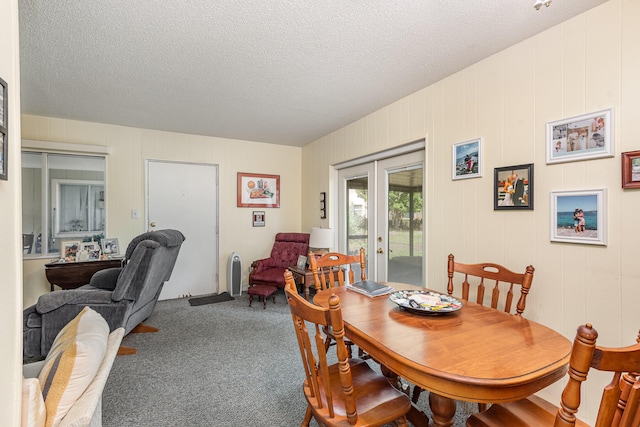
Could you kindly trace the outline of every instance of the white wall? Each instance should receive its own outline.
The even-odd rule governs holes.
[[[109,237],[117,237],[122,244],[126,244],[134,237],[147,229],[144,223],[144,159],[156,159],[215,164],[219,165],[219,213],[220,234],[219,253],[220,281],[219,292],[227,289],[227,263],[229,255],[235,251],[240,255],[243,265],[243,282],[246,287],[249,265],[253,260],[269,256],[276,232],[300,232],[301,186],[301,148],[295,147],[199,136],[35,116],[22,115],[22,135],[23,139],[109,146],[111,152],[107,157],[107,186],[108,214],[107,233]],[[281,207],[265,209],[266,227],[252,227],[252,208],[237,208],[237,171],[280,175],[281,191]],[[33,304],[41,294],[49,291],[49,285],[45,278],[43,266],[48,259],[24,261],[24,307]],[[131,209],[139,209],[139,219],[131,219]],[[177,179],[176,185],[183,184]]]
[[[18,426],[20,422],[21,366],[22,332],[21,334],[22,304],[21,222],[21,205],[20,156],[16,155],[20,150],[20,100],[18,18],[18,0],[3,0],[0,4],[0,66],[0,76],[8,85],[8,132],[9,139],[8,166],[9,180],[0,182],[0,206],[2,206],[2,221],[0,221],[0,270],[2,274],[2,297],[0,301],[0,341],[2,343],[0,355],[0,412],[3,426]]]
[[[451,252],[462,262],[494,261],[520,271],[530,263],[536,268],[532,291],[528,300],[526,316],[549,326],[572,339],[579,324],[591,322],[600,333],[600,344],[623,345],[633,343],[640,327],[640,311],[636,308],[640,295],[640,271],[637,267],[637,245],[640,240],[640,229],[637,220],[640,209],[640,190],[621,190],[621,152],[640,149],[640,25],[640,2],[633,0],[611,0],[602,5],[488,58],[365,117],[303,148],[303,226],[317,225],[317,193],[328,190],[328,198],[336,205],[331,165],[426,137],[427,143],[426,231],[427,235],[427,285],[433,289],[446,290],[446,257]],[[614,108],[615,158],[546,165],[545,122],[609,108]],[[608,188],[608,245],[604,247],[550,242],[549,192],[553,190],[601,188]],[[535,211],[493,211],[493,168],[527,163],[535,163]],[[480,136],[484,137],[484,169],[482,178],[451,181],[451,144]],[[579,415],[588,421],[594,419],[601,388],[588,387]],[[559,401],[560,382],[543,394],[554,402]],[[335,222],[332,210],[326,224]]]

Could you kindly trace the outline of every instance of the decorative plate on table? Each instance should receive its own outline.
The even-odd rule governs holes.
[[[462,303],[458,300],[448,295],[442,294],[436,292],[424,290],[402,290],[391,293],[389,299],[403,309],[416,314],[429,315],[450,313],[461,309]]]

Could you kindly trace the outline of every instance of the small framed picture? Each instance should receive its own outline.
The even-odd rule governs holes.
[[[452,180],[482,177],[482,138],[475,139],[455,144],[452,147]]]
[[[253,227],[264,227],[265,225],[265,211],[253,211]]]
[[[626,189],[633,188],[640,188],[640,151],[636,151],[626,152],[622,153],[622,188]]]
[[[307,257],[302,255],[300,255],[298,256],[297,267],[301,269],[305,269],[307,261]]]
[[[67,239],[61,241],[60,250],[60,257],[68,261],[76,261],[77,254],[81,249],[81,241],[74,239]]]
[[[99,260],[100,258],[101,250],[100,243],[91,241],[93,242],[81,242],[81,250],[87,254],[87,260]]]
[[[554,191],[550,192],[551,222],[551,241],[597,245],[606,245],[606,189],[595,189],[593,190],[571,191]]]
[[[546,144],[547,164],[586,160],[614,156],[613,137],[613,113],[612,109],[604,110],[547,123],[546,130]]]
[[[119,250],[118,238],[104,238],[106,239],[102,239],[102,253],[107,256],[114,256],[119,255],[120,251]]]
[[[494,210],[533,210],[533,192],[534,188],[533,175],[533,164],[524,164],[521,165],[497,168],[494,169]]]

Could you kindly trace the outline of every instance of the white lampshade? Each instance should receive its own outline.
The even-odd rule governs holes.
[[[316,227],[312,227],[310,235],[309,247],[313,249],[324,249],[328,250],[332,248],[333,242],[333,236],[332,229],[328,228]]]

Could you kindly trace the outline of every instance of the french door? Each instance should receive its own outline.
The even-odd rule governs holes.
[[[423,225],[424,150],[373,161],[338,170],[339,192],[338,251],[356,255],[360,247],[364,247],[367,254],[367,277],[379,281],[389,281],[423,285],[425,251]]]

